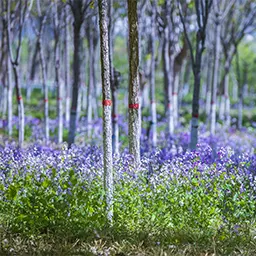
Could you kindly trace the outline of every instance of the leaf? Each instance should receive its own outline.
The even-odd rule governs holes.
[[[16,198],[18,190],[14,185],[10,185],[8,189],[8,198],[13,200],[14,199]]]

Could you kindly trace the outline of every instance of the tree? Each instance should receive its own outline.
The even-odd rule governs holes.
[[[1,63],[5,62],[4,61],[4,57],[5,59],[6,73],[7,79],[3,76],[3,79],[7,80],[6,82],[7,86],[7,121],[8,137],[11,138],[13,129],[12,126],[12,115],[13,117],[12,104],[13,106],[12,99],[13,88],[12,83],[12,72],[10,56],[8,50],[8,43],[7,32],[8,28],[7,15],[7,10],[6,1],[2,1],[1,8],[2,6],[2,14],[3,12],[2,19],[2,26],[3,30],[2,37],[2,49],[5,50],[5,55],[3,52],[1,58]],[[12,23],[8,25],[12,27]],[[2,64],[1,67],[5,66]],[[4,14],[5,11],[5,16]]]
[[[226,17],[227,14],[234,3],[236,1],[222,1],[221,4],[219,0],[214,0],[213,4],[214,16],[214,25],[215,29],[214,34],[214,54],[213,71],[212,82],[211,103],[211,134],[215,134],[216,124],[216,110],[217,92],[219,73],[220,53],[221,41],[220,43],[221,29],[221,25]]]
[[[137,5],[137,1],[131,0],[127,0],[128,6],[128,13],[129,35],[129,50],[130,48],[129,55],[129,150],[130,154],[134,156],[136,165],[139,166],[140,162],[140,149],[139,118],[139,59],[139,55],[138,32],[138,26]]]
[[[116,79],[113,62],[113,37],[114,33],[113,10],[113,0],[110,0],[109,3],[108,17],[108,21],[109,41],[108,39],[109,45],[109,52],[110,72],[110,76],[112,96],[113,107],[112,110],[112,131],[113,129],[112,135],[113,153],[117,155],[119,154],[119,136],[118,115],[118,102],[117,97],[118,87],[118,83]]]
[[[184,30],[185,36],[189,46],[193,72],[194,76],[193,98],[192,109],[191,135],[190,142],[190,148],[195,149],[197,144],[198,138],[198,130],[199,120],[198,122],[199,114],[199,101],[201,78],[201,69],[202,55],[205,48],[206,29],[210,11],[212,6],[213,0],[207,0],[203,1],[195,0],[195,6],[197,22],[196,45],[196,49],[194,54],[191,40],[189,36],[185,21],[184,12],[182,8],[181,4],[179,4],[179,12]]]
[[[222,103],[220,107],[220,112],[219,114],[220,118],[224,118],[226,123],[226,127],[229,127],[231,122],[230,111],[230,102],[228,89],[229,87],[229,75],[232,64],[233,57],[234,57],[237,51],[238,46],[246,34],[253,30],[256,19],[255,20],[256,12],[256,5],[255,1],[251,0],[244,1],[235,1],[224,22],[222,31],[221,36],[221,43],[223,48],[224,56],[224,71],[222,76],[220,86],[221,84]],[[243,10],[243,12],[240,11]]]
[[[155,64],[156,40],[156,30],[155,26],[156,20],[156,11],[157,5],[156,0],[152,0],[152,6],[151,11],[152,9],[151,18],[151,32],[150,43],[151,53],[150,74],[150,105],[151,117],[152,137],[152,146],[156,148],[157,142],[157,114],[156,110],[155,89],[155,68],[156,62]]]
[[[111,224],[113,216],[113,185],[112,148],[112,135],[111,112],[111,107],[112,103],[111,98],[111,83],[110,78],[109,47],[108,40],[109,40],[107,19],[108,15],[108,4],[107,0],[99,0],[99,18],[100,36],[101,60],[102,80],[103,112],[103,138],[104,160],[104,186],[106,193],[106,204],[107,208],[106,211],[108,220]]]
[[[69,29],[69,22],[68,11],[68,7],[67,4],[64,8],[64,53],[64,70],[65,92],[66,92],[65,97],[65,119],[66,123],[69,123],[70,121],[70,99],[71,95],[70,76],[70,45],[69,34],[70,36]]]
[[[87,39],[89,47],[89,79],[87,93],[87,116],[88,134],[89,138],[91,134],[92,124],[93,104],[93,97],[94,99],[93,91],[95,90],[96,86],[96,76],[95,71],[96,55],[96,51],[98,43],[98,37],[99,37],[98,33],[98,29],[97,18],[92,17],[89,23],[88,24],[88,28],[86,29]]]
[[[63,139],[63,92],[62,83],[60,80],[60,27],[59,22],[58,7],[57,0],[54,0],[54,32],[55,44],[54,48],[55,68],[55,85],[57,89],[57,106],[58,126],[58,143],[62,143]]]
[[[70,0],[66,2],[70,5],[73,14],[74,22],[73,24],[74,28],[74,44],[73,67],[73,79],[72,98],[71,109],[70,120],[70,124],[68,137],[68,141],[69,147],[74,143],[76,129],[77,123],[77,118],[78,98],[80,82],[80,77],[81,69],[80,71],[81,63],[81,55],[80,51],[82,46],[81,35],[81,29],[83,22],[85,18],[85,14],[90,6],[91,1],[87,0]]]
[[[40,2],[41,1],[37,0],[36,5],[37,3],[37,9],[39,21],[39,29],[35,29],[37,36],[37,40],[35,52],[33,58],[33,59],[36,58],[37,53],[36,55],[37,50],[37,48],[39,52],[41,69],[43,86],[44,94],[44,125],[45,139],[45,143],[48,144],[49,140],[49,108],[48,91],[48,87],[46,81],[47,78],[46,71],[45,56],[42,43],[42,39],[43,31],[44,29],[47,16],[47,8],[43,13],[40,6]]]
[[[22,33],[24,23],[31,8],[33,3],[33,0],[23,0],[25,1],[19,0],[19,7],[17,11],[18,13],[18,25],[19,29],[18,34],[18,41],[17,46],[15,50],[15,56],[14,56],[12,48],[11,35],[11,0],[5,0],[7,1],[6,5],[7,15],[7,32],[8,50],[13,70],[15,83],[16,95],[18,106],[19,131],[19,146],[22,147],[23,145],[24,140],[25,124],[25,120],[24,105],[21,90],[20,82],[19,65],[21,49]]]

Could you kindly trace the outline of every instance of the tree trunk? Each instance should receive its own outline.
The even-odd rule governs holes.
[[[171,68],[170,61],[174,61],[174,59],[169,57],[169,44],[168,33],[168,29],[166,26],[164,34],[165,32],[164,55],[164,62],[163,60],[164,66],[163,64],[164,72],[164,83],[166,84],[167,94],[167,105],[168,111],[166,112],[168,116],[167,115],[168,125],[168,134],[172,136],[174,132],[174,124],[173,109],[172,86],[173,72],[170,71],[174,70]]]
[[[206,113],[207,119],[209,122],[211,110],[211,100],[212,82],[212,69],[213,71],[212,63],[212,59],[211,54],[209,51],[207,66],[207,86],[205,98],[206,98],[205,102],[206,106]]]
[[[65,22],[64,33],[64,68],[65,90],[66,94],[65,95],[66,102],[65,103],[65,120],[67,124],[70,122],[70,100],[71,96],[70,79],[70,48],[69,35],[70,37],[69,29],[68,24],[69,26],[68,17],[68,6],[66,5],[64,9],[64,18]]]
[[[39,48],[39,38],[37,38],[37,40],[34,53],[32,59],[31,65],[30,78],[29,80],[32,81],[34,81],[36,72],[37,64],[38,64],[37,60],[38,52],[40,51]]]
[[[18,108],[19,132],[18,140],[19,144],[19,147],[22,147],[24,142],[25,126],[25,120],[24,105],[21,92],[20,83],[20,79],[18,69],[18,65],[13,64],[13,68],[15,84],[16,94],[18,104]]]
[[[92,98],[92,90],[95,85],[94,82],[93,72],[94,68],[94,59],[93,61],[94,55],[93,39],[93,35],[92,28],[88,28],[88,33],[89,51],[89,81],[87,89],[87,113],[88,137],[92,136],[91,135],[92,123],[92,103],[93,105]]]
[[[215,33],[215,39],[216,37],[215,46],[213,70],[212,92],[211,95],[211,134],[214,135],[216,131],[216,110],[217,92],[218,82],[219,72],[219,68],[220,48],[220,35],[221,29],[219,17],[217,14],[216,16]]]
[[[194,84],[193,95],[192,112],[191,131],[190,147],[192,150],[195,149],[198,141],[198,137],[199,117],[199,104],[200,86],[200,64],[197,64],[195,68],[194,75]]]
[[[83,20],[82,14],[80,9],[81,7],[81,1],[82,0],[73,2],[74,7],[73,5],[74,11],[73,13],[74,17],[74,45],[73,66],[73,71],[74,77],[73,82],[72,97],[71,112],[70,119],[70,123],[68,139],[68,144],[70,148],[72,143],[74,143],[76,130],[77,122],[77,118],[78,98],[80,82],[80,72],[81,60],[80,56],[81,40],[81,34],[80,36],[81,27]]]
[[[140,148],[139,117],[139,90],[140,92],[139,83],[139,55],[138,32],[138,28],[137,5],[137,1],[127,0],[128,6],[128,13],[129,35],[129,50],[130,48],[129,57],[129,148],[130,154],[134,155],[136,165],[139,166],[140,164]]]
[[[19,65],[21,49],[22,43],[21,45],[22,31],[25,19],[27,12],[28,2],[25,2],[24,6],[23,7],[22,2],[19,2],[19,22],[18,41],[16,49],[16,54],[15,59],[12,51],[11,32],[11,21],[10,23],[11,15],[11,1],[9,0],[7,2],[6,10],[7,20],[6,32],[7,34],[7,41],[9,57],[10,60],[12,65],[14,76],[15,85],[17,102],[18,104],[18,116],[19,132],[18,139],[19,147],[22,147],[24,142],[25,124],[25,120],[24,105],[22,97],[20,84]]]
[[[60,36],[59,31],[60,29],[59,24],[58,11],[57,0],[55,0],[54,3],[54,9],[55,7],[54,14],[54,24],[55,44],[55,56],[54,54],[55,60],[55,84],[57,88],[57,109],[58,129],[58,138],[57,142],[60,144],[63,140],[63,98],[62,96],[63,92],[62,83],[60,80]]]
[[[7,75],[8,83],[7,102],[8,113],[7,114],[8,131],[8,135],[9,139],[12,137],[13,129],[12,123],[13,115],[13,108],[12,97],[13,91],[12,78],[12,74],[11,61],[8,53],[7,56]]]
[[[151,46],[150,44],[151,49],[150,78],[150,99],[151,103],[150,107],[151,113],[151,118],[152,138],[152,146],[155,148],[157,144],[157,114],[156,109],[155,90],[155,59],[156,45],[155,47],[156,39],[156,33],[155,29],[156,17],[156,0],[152,0],[152,7],[151,26]]]
[[[118,116],[118,104],[117,93],[118,93],[117,89],[115,85],[116,85],[113,62],[113,28],[114,28],[112,19],[113,13],[113,0],[109,0],[109,21],[108,25],[109,31],[109,51],[110,71],[111,82],[112,98],[113,102],[112,115],[112,138],[113,152],[115,155],[119,155],[119,137]]]
[[[46,70],[44,54],[43,52],[41,34],[43,30],[43,26],[42,24],[39,33],[39,47],[40,59],[42,74],[42,78],[44,94],[44,125],[45,139],[45,143],[48,144],[49,142],[49,110],[48,91],[48,87],[46,81]]]
[[[106,193],[106,204],[107,208],[106,211],[108,220],[110,224],[112,223],[113,213],[113,174],[112,145],[112,135],[111,112],[111,104],[112,106],[111,97],[111,87],[110,74],[109,51],[109,46],[108,42],[109,38],[108,33],[109,33],[107,24],[108,14],[108,4],[107,0],[100,0],[99,3],[100,30],[101,52],[102,81],[103,107],[103,138],[104,160],[104,185]]]

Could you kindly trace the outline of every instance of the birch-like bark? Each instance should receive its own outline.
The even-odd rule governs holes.
[[[112,135],[111,112],[111,87],[110,74],[109,51],[108,39],[109,40],[108,32],[109,34],[107,21],[108,19],[108,0],[99,0],[99,20],[100,34],[101,56],[102,80],[103,108],[103,138],[104,160],[104,184],[106,195],[106,208],[107,218],[110,224],[112,223],[113,215],[113,171],[112,148]]]
[[[169,135],[171,135],[172,136],[174,132],[174,119],[173,114],[172,87],[172,81],[173,77],[172,74],[172,70],[170,66],[169,49],[169,32],[168,27],[166,27],[164,33],[164,56],[163,60],[164,66],[163,64],[164,74],[164,83],[166,84],[167,94],[167,109],[168,131]]]
[[[220,14],[221,13],[217,12],[215,14],[215,39],[214,54],[213,73],[212,89],[211,98],[211,134],[214,135],[216,131],[216,110],[217,92],[218,82],[219,72],[219,68],[220,48],[220,35],[221,29],[220,18]]]
[[[54,55],[55,59],[55,84],[57,88],[57,109],[58,129],[58,144],[62,143],[63,139],[63,98],[62,94],[63,94],[62,82],[60,80],[60,30],[58,13],[58,9],[57,0],[55,0],[54,3],[54,29],[55,41],[55,45],[54,49],[55,49]]]
[[[65,89],[65,119],[66,123],[69,123],[70,121],[70,103],[71,95],[70,76],[70,42],[69,38],[70,34],[69,31],[68,12],[68,8],[67,4],[64,8],[64,50],[64,69]]]
[[[129,85],[129,144],[129,152],[134,156],[136,165],[138,168],[140,164],[140,136],[139,129],[140,125],[139,118],[139,90],[140,92],[139,83],[139,53],[138,30],[138,26],[137,5],[137,1],[131,0],[127,0],[128,6],[128,13],[129,35]]]

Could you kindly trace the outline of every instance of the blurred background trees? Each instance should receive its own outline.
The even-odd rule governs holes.
[[[163,133],[168,137],[179,131],[186,131],[191,133],[190,146],[193,150],[196,146],[198,131],[200,137],[200,128],[204,127],[212,134],[232,128],[255,127],[256,113],[255,104],[256,48],[255,29],[256,3],[252,0],[229,1],[225,0],[190,1],[176,0],[140,0],[137,5],[138,25],[138,74],[134,67],[136,61],[128,34],[128,1],[110,0],[108,8],[107,20],[109,33],[108,40],[110,82],[112,106],[112,134],[114,154],[119,154],[121,147],[127,146],[132,139],[128,132],[133,126],[128,127],[128,114],[133,115],[136,111],[136,133],[136,145],[140,145],[138,140],[149,140],[152,148],[156,147]],[[39,139],[45,143],[68,141],[69,145],[73,143],[96,143],[100,141],[102,130],[97,128],[102,116],[102,107],[100,54],[98,1],[78,0],[33,1],[29,0],[2,0],[0,7],[1,20],[0,25],[0,109],[2,138],[19,139],[19,144]],[[28,124],[29,117],[33,117],[38,131],[31,138],[33,128]],[[128,88],[132,83],[136,91],[136,99],[129,98]],[[134,143],[130,144],[132,154],[139,155],[138,150],[133,151]],[[134,74],[138,82],[138,86],[134,84]]]

